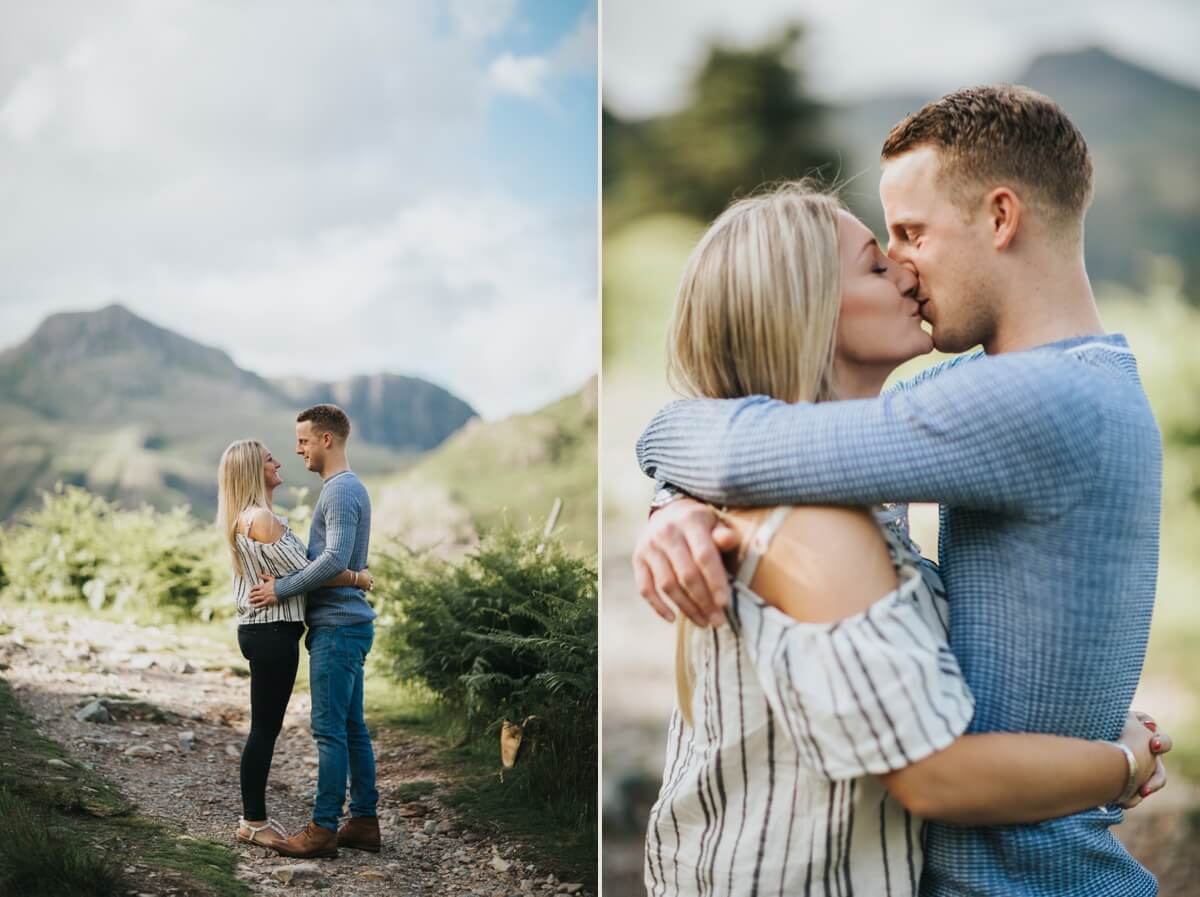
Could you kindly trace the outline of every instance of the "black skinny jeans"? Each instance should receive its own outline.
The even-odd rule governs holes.
[[[299,641],[305,626],[297,622],[272,622],[238,625],[238,642],[243,656],[249,661],[251,694],[251,728],[241,757],[240,776],[244,818],[248,820],[266,820],[265,791],[276,739],[281,729],[286,709],[294,686],[299,660]]]

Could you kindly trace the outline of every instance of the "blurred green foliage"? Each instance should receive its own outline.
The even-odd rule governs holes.
[[[139,620],[229,617],[234,613],[231,584],[231,558],[217,527],[193,517],[187,505],[160,512],[147,505],[131,510],[77,486],[58,483],[53,491],[41,493],[42,507],[26,512],[0,532],[0,598],[24,602],[86,602],[92,609],[127,612]],[[287,512],[291,527],[304,534],[311,515],[307,489],[292,489],[295,505]]]
[[[184,616],[198,613],[202,601],[229,577],[220,538],[215,529],[196,520],[185,506],[161,513],[147,506],[134,510],[123,509],[79,487],[59,484],[53,492],[44,493],[42,507],[23,516],[16,524],[0,532],[0,579],[5,597],[19,601],[87,602],[93,609],[110,609]]]
[[[605,109],[603,117],[603,159],[604,221],[606,231],[649,212],[679,212],[705,220],[715,217],[733,197],[749,193],[763,183],[821,173],[833,178],[835,158],[822,139],[823,106],[805,94],[798,59],[801,53],[802,29],[794,25],[759,47],[743,49],[714,45],[693,80],[687,104],[677,112],[643,121],[626,121]]]

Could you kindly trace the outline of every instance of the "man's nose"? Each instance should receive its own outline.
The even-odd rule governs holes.
[[[903,295],[910,295],[915,297],[919,283],[919,279],[917,275],[915,267],[908,263],[901,263],[900,268],[899,280],[897,284],[898,288]]]

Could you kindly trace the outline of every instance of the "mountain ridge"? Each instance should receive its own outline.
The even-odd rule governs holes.
[[[386,374],[367,375],[329,383],[309,383],[307,401],[298,401],[285,385],[239,367],[228,353],[148,321],[118,303],[93,311],[58,313],[47,317],[26,340],[0,351],[0,409],[9,437],[0,448],[0,461],[11,474],[0,486],[0,519],[9,519],[57,481],[77,484],[127,504],[146,502],[161,508],[187,502],[201,516],[215,510],[215,471],[220,452],[234,438],[262,438],[279,457],[287,458],[294,441],[294,419],[298,406],[341,398],[356,432],[351,450],[356,466],[368,475],[403,470],[417,455],[438,445],[477,414],[470,405],[443,388],[418,378]]]

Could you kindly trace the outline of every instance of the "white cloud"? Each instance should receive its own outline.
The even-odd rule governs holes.
[[[545,96],[545,83],[550,73],[550,63],[542,56],[534,56],[516,57],[509,53],[505,53],[493,61],[489,69],[489,80],[494,89],[499,93],[511,95],[526,99],[539,99]]]
[[[140,283],[111,284],[122,295],[154,296],[169,290],[175,299],[168,307],[132,301],[159,321],[212,344],[228,344],[231,323],[246,335],[234,348],[235,361],[252,370],[330,378],[378,370],[414,372],[446,385],[489,417],[540,406],[578,384],[596,369],[597,350],[595,285],[593,216],[586,209],[561,221],[541,215],[503,195],[458,193],[429,196],[375,227],[326,230],[305,244],[281,247],[253,269],[180,283],[170,275]]]
[[[552,66],[556,71],[572,73],[590,71],[596,69],[598,53],[598,35],[596,9],[594,4],[583,12],[572,31],[566,34],[551,54]]]
[[[516,5],[516,0],[452,0],[449,4],[450,12],[462,34],[470,40],[477,41],[490,37],[502,31],[512,18]]]
[[[548,101],[552,92],[551,82],[556,79],[595,71],[597,66],[598,32],[596,22],[596,7],[592,3],[578,18],[573,29],[561,37],[557,44],[543,55],[515,55],[508,51],[495,58],[489,67],[489,82],[496,92],[530,100]]]
[[[0,107],[0,127],[19,143],[26,143],[33,139],[49,119],[54,107],[54,91],[51,74],[44,68],[39,67],[34,69],[19,81]]]

